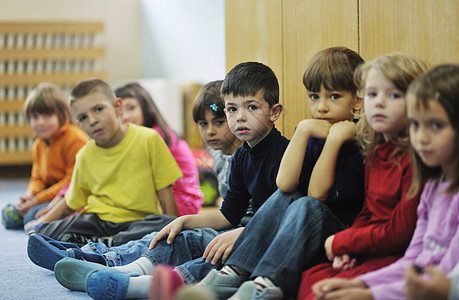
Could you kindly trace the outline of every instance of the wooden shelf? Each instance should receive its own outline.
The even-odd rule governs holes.
[[[81,73],[79,74],[55,74],[47,75],[49,74],[35,75],[26,75],[16,76],[4,75],[0,76],[0,82],[5,86],[14,85],[12,86],[23,85],[36,85],[42,82],[52,82],[59,85],[72,85],[84,79],[92,77],[105,78],[104,73]]]
[[[46,22],[2,22],[0,25],[0,30],[4,32],[13,33],[36,32],[65,33],[63,32],[100,32],[104,30],[103,24],[98,22],[86,22],[82,23],[72,22],[58,22],[60,23]]]
[[[14,100],[6,100],[0,101],[0,113],[11,112],[22,112],[24,108],[25,99],[21,100],[17,99],[12,99]]]
[[[65,93],[78,82],[84,79],[94,77],[104,79],[105,50],[103,44],[103,38],[104,24],[99,22],[0,22],[0,89],[2,100],[0,100],[0,152],[0,166],[30,165],[32,161],[31,144],[33,140],[34,134],[26,122],[23,113],[25,101],[32,88],[43,82],[51,82],[61,87]]]
[[[0,153],[0,165],[27,165],[31,163],[32,161],[32,152],[30,151],[20,151],[22,152],[16,151],[18,152],[4,152]]]
[[[0,127],[0,137],[33,137],[34,135],[32,131],[29,126],[25,125],[21,126],[17,126],[11,127],[8,126]]]
[[[19,60],[49,59],[55,60],[66,59],[79,59],[96,58],[100,58],[104,57],[105,51],[103,48],[94,48],[90,49],[79,47],[81,48],[66,49],[62,48],[56,49],[0,49],[0,57],[4,60],[11,60],[9,59]]]

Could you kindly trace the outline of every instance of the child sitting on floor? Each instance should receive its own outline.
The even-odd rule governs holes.
[[[34,231],[55,239],[72,242],[83,245],[92,240],[111,236],[121,231],[127,230],[138,220],[142,220],[148,215],[164,216],[163,222],[158,222],[158,230],[179,214],[171,187],[182,174],[161,136],[151,129],[131,124],[125,125],[121,124],[120,117],[122,113],[122,100],[116,97],[110,88],[104,81],[96,79],[81,80],[72,90],[70,97],[70,106],[73,114],[83,129],[92,139],[78,154],[71,182],[65,197],[66,206],[73,210],[84,208],[84,212],[73,217],[49,223],[39,224]],[[116,246],[116,240],[112,239],[106,243],[114,242]]]
[[[173,187],[174,194],[177,204],[179,215],[195,214],[198,213],[203,202],[203,198],[199,184],[199,176],[195,159],[186,141],[178,137],[175,133],[169,126],[151,97],[147,90],[137,83],[129,83],[115,89],[115,95],[123,100],[123,110],[122,119],[123,123],[129,123],[152,128],[160,134],[168,146],[182,173],[183,177],[176,181]],[[140,235],[142,232],[149,233],[145,229],[141,229]]]
[[[36,136],[33,146],[33,157],[32,172],[29,185],[25,194],[21,196],[18,204],[14,205],[9,204],[2,211],[2,223],[7,228],[19,228],[36,219],[36,215],[39,210],[46,207],[70,181],[74,167],[76,154],[89,140],[84,132],[72,124],[73,120],[69,107],[59,87],[50,83],[42,83],[31,92],[24,105],[25,117]]]
[[[413,266],[420,274],[425,266],[432,265],[444,272],[450,272],[459,261],[459,176],[458,141],[459,123],[457,117],[459,113],[459,65],[442,65],[432,69],[414,81],[409,87],[407,97],[407,112],[413,160],[413,182],[409,191],[411,195],[418,193],[424,187],[417,210],[418,218],[413,236],[404,256],[392,264],[381,269],[364,274],[354,279],[343,279],[337,278],[327,279],[317,283],[312,289],[318,299],[341,299],[345,297],[349,299],[406,299],[403,277],[407,269]]]

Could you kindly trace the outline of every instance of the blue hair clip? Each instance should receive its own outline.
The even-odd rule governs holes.
[[[218,106],[215,104],[211,104],[210,107],[213,111],[217,112],[218,110]]]

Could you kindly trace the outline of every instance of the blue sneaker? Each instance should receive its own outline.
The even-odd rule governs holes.
[[[2,224],[8,229],[15,229],[22,228],[24,224],[23,223],[23,218],[20,214],[16,207],[14,205],[8,204],[7,206],[2,209]]]
[[[94,271],[88,274],[86,281],[86,290],[89,296],[94,299],[126,299],[129,282],[130,277],[139,276],[139,274],[115,272],[111,271],[99,270],[101,271]]]
[[[86,278],[88,274],[94,271],[104,270],[111,273],[120,273],[115,269],[110,268],[97,263],[89,262],[66,257],[68,258],[63,259],[56,263],[54,270],[55,276],[58,282],[63,286],[71,290],[78,291],[86,291]]]
[[[78,248],[77,246],[69,243],[65,243],[57,241],[43,235],[35,233],[29,236],[27,249],[28,255],[30,259],[34,264],[52,271],[54,270],[54,266],[57,262],[65,257],[66,249],[71,248]]]

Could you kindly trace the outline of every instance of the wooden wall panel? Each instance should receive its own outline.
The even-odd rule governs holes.
[[[345,46],[358,52],[358,0],[289,0],[284,2],[283,30],[284,34],[284,90],[284,134],[290,138],[296,125],[300,120],[310,117],[307,104],[306,91],[302,83],[302,77],[305,65],[314,54],[322,49],[333,46]]]
[[[437,1],[427,0],[412,0],[408,1],[390,0],[360,0],[360,46],[361,52],[367,61],[376,57],[390,52],[397,51],[414,54],[432,65],[444,62],[459,62],[459,25],[458,21],[459,1],[455,0],[441,0]]]
[[[282,95],[283,76],[282,59],[282,1],[250,0],[228,0],[225,2],[226,28],[226,60],[227,72],[239,63],[246,61],[257,61],[265,64],[272,68],[278,78],[280,87],[280,95]],[[282,131],[283,118],[276,122],[276,127]],[[283,101],[282,96],[280,101]]]

